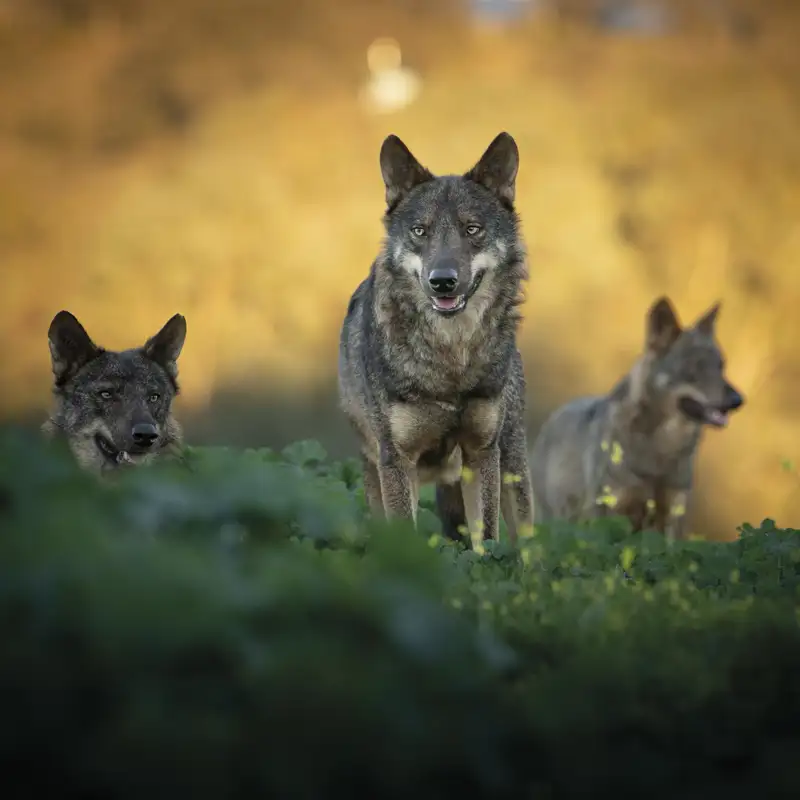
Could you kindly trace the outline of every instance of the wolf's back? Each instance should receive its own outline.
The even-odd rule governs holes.
[[[531,468],[535,513],[537,522],[559,517],[570,519],[579,512],[586,500],[590,480],[594,471],[593,462],[601,456],[600,444],[602,425],[601,416],[606,412],[602,397],[581,397],[573,400],[557,409],[544,423],[535,441],[531,456]]]

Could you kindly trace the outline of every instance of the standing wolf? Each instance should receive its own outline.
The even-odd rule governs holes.
[[[79,321],[68,311],[60,311],[51,322],[48,334],[54,378],[55,409],[41,430],[49,437],[64,436],[79,465],[91,471],[102,474],[126,464],[137,465],[167,453],[179,454],[182,442],[181,428],[171,413],[172,402],[177,392],[177,361],[185,341],[186,325],[184,317],[176,314],[143,347],[119,352],[108,351],[94,344]]]
[[[438,511],[446,535],[460,540],[463,527],[485,539],[498,538],[500,506],[511,536],[515,541],[521,524],[532,525],[531,495],[524,426],[525,382],[516,340],[522,284],[528,278],[514,201],[519,150],[510,134],[500,133],[474,167],[462,176],[435,176],[417,161],[400,139],[391,134],[381,146],[380,163],[386,192],[385,237],[381,252],[350,300],[340,339],[339,390],[342,407],[361,439],[366,499],[373,512],[416,520],[420,483],[435,481]]]
[[[607,396],[579,398],[557,410],[544,424],[533,448],[532,468],[537,522],[559,518],[574,521],[615,514],[627,516],[637,531],[650,526],[672,538],[682,538],[693,480],[694,464],[704,426],[725,427],[729,414],[745,404],[742,395],[724,378],[724,358],[714,335],[715,322],[720,306],[718,302],[691,327],[683,329],[668,298],[664,297],[652,304],[647,317],[645,350],[632,369]]]

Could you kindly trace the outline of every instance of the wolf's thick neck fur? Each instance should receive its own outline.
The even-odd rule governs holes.
[[[513,243],[504,261],[489,271],[463,311],[452,317],[442,316],[432,309],[415,285],[416,278],[392,264],[390,255],[384,250],[372,265],[370,279],[373,284],[374,300],[371,312],[385,366],[393,373],[401,392],[414,396],[425,396],[445,401],[450,397],[470,391],[491,393],[501,385],[516,347],[516,333],[521,318],[519,307],[523,301],[523,284],[528,278],[524,249],[518,241]]]
[[[676,408],[669,408],[654,398],[648,379],[651,362],[642,356],[629,373],[621,379],[608,396],[610,406],[608,439],[617,442],[625,453],[625,463],[631,471],[643,478],[659,477],[672,470],[678,461],[692,458],[698,447],[702,432],[702,425],[687,418]]]

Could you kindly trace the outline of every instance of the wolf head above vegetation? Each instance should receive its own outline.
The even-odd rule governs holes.
[[[48,334],[54,380],[55,408],[44,428],[47,434],[64,436],[79,465],[92,471],[103,472],[123,466],[145,463],[168,450],[179,448],[181,441],[181,430],[171,411],[172,403],[179,390],[177,361],[186,337],[186,320],[178,313],[141,347],[116,353],[95,345],[77,318],[67,311],[60,311],[51,322]]]
[[[520,281],[526,278],[523,249],[518,231],[518,219],[514,208],[515,186],[519,163],[517,144],[508,133],[500,133],[492,142],[475,166],[462,175],[435,176],[419,163],[402,141],[393,134],[385,139],[380,154],[380,163],[386,194],[384,264],[396,280],[402,281],[419,310],[438,318],[457,317],[470,309],[474,313],[492,302],[517,302]]]
[[[719,428],[727,425],[729,414],[741,408],[745,402],[743,395],[725,378],[725,358],[715,336],[715,325],[721,303],[716,303],[691,326],[683,329],[669,299],[663,296],[653,304],[648,312],[646,326],[646,372],[643,377],[646,383],[646,396],[668,416],[678,413],[691,422]]]

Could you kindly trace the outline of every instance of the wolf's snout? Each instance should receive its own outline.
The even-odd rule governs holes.
[[[744,403],[744,398],[736,389],[729,385],[726,388],[726,393],[724,405],[726,411],[734,411],[740,408]]]
[[[444,295],[452,294],[455,290],[458,284],[458,274],[456,270],[452,268],[436,268],[430,272],[428,280],[429,285],[433,292],[437,294]]]
[[[133,440],[136,445],[144,448],[148,448],[153,445],[158,437],[157,429],[154,425],[146,423],[140,423],[133,426],[132,431],[132,436]]]

